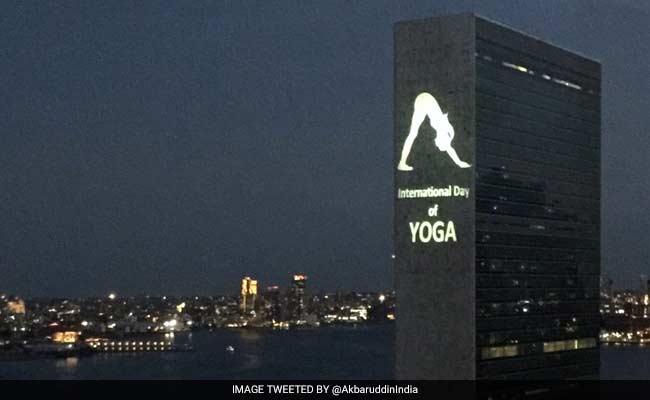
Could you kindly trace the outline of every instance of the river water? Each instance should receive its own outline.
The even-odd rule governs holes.
[[[194,332],[190,337],[195,350],[190,352],[132,353],[107,353],[78,358],[33,360],[27,361],[0,361],[0,379],[287,379],[392,379],[394,329],[392,325],[357,327],[333,327],[308,330],[273,331],[269,330],[226,330]],[[605,346],[601,352],[601,379],[650,379],[650,347],[634,347]],[[230,352],[225,349],[231,345],[236,351]]]

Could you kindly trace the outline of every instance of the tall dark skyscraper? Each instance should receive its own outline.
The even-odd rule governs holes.
[[[305,322],[305,314],[306,310],[305,303],[305,292],[307,279],[306,275],[297,274],[299,275],[293,275],[287,298],[288,312],[290,321],[295,324],[301,324]]]
[[[431,379],[560,379],[599,377],[600,167],[600,63],[469,13],[398,23],[395,27],[395,260],[397,307],[396,378]]]
[[[264,300],[264,316],[266,320],[271,321],[275,323],[279,322],[283,320],[282,313],[282,295],[279,286],[268,286],[263,294]]]

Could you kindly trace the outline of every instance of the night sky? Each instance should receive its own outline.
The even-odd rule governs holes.
[[[637,287],[639,273],[650,273],[650,7],[645,0],[559,1],[476,1],[425,1],[315,1],[119,2],[34,2],[2,6],[0,21],[0,291],[28,297],[104,295],[114,289],[121,295],[156,294],[212,294],[237,291],[242,274],[252,274],[264,286],[275,282],[285,287],[294,271],[309,274],[311,288],[377,290],[392,286],[392,24],[396,21],[471,10],[538,37],[598,59],[603,63],[603,268],[619,285]]]

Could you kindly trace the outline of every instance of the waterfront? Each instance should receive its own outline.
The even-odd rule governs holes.
[[[298,330],[223,330],[194,332],[191,338],[195,351],[188,352],[140,353],[106,353],[83,357],[57,358],[23,361],[10,361],[0,362],[0,379],[388,379],[392,378],[394,324],[374,326],[338,327]],[[608,345],[601,349],[602,379],[650,379],[650,347],[633,345],[621,346]],[[231,345],[236,351],[230,352],[225,349]]]
[[[0,362],[0,379],[311,379],[327,378],[336,379],[375,379],[390,378],[392,370],[392,347],[393,325],[338,327],[297,330],[253,330],[237,329],[193,332],[191,340],[194,348],[192,352],[136,353],[106,353],[77,358]],[[235,352],[227,352],[226,346],[234,346]]]

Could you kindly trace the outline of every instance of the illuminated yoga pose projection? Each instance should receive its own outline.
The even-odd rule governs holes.
[[[400,161],[397,168],[401,171],[410,171],[414,169],[406,163],[406,162],[421,125],[427,116],[432,128],[436,130],[435,144],[440,151],[446,152],[457,166],[461,168],[469,168],[471,165],[459,159],[455,149],[450,145],[453,139],[455,134],[453,126],[449,122],[447,113],[443,113],[436,99],[430,93],[424,92],[418,95],[414,102],[414,109],[409,133],[402,149]]]

